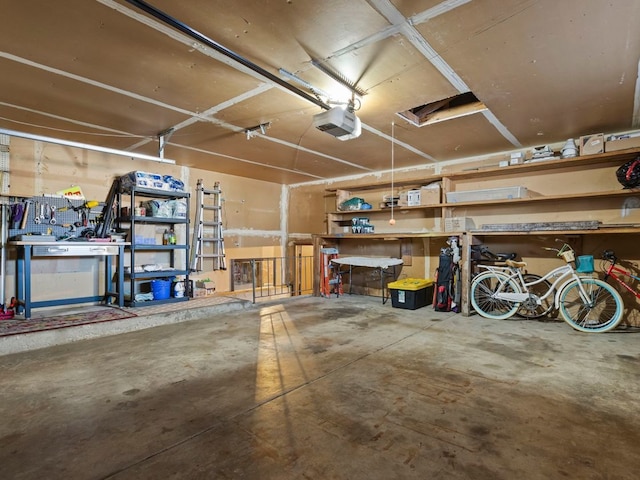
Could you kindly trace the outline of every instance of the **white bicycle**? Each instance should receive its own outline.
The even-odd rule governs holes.
[[[577,272],[574,266],[575,254],[571,247],[565,243],[560,249],[550,248],[544,249],[557,252],[557,256],[562,257],[566,264],[556,268],[541,277],[522,274],[527,263],[510,260],[505,261],[506,266],[478,265],[486,270],[475,277],[472,282],[470,292],[472,306],[481,316],[491,319],[507,319],[523,309],[531,311],[543,309],[546,313],[554,307],[559,311],[563,319],[575,329],[584,332],[604,332],[614,328],[622,321],[623,307],[623,300],[617,291],[607,283],[596,278],[578,275],[581,273],[590,273],[585,271]]]

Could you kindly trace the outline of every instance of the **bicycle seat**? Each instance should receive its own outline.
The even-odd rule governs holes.
[[[505,262],[507,266],[517,268],[523,268],[527,266],[527,263],[525,262],[520,261],[520,262],[512,260],[506,260],[506,262]]]
[[[513,260],[517,257],[517,253],[513,252],[509,253],[498,253],[496,254],[497,260],[502,261]]]

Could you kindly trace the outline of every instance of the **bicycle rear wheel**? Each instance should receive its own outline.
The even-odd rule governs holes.
[[[616,327],[622,319],[624,307],[622,298],[614,288],[605,282],[595,278],[581,278],[580,282],[574,281],[564,288],[560,295],[560,312],[565,321],[575,329],[584,332],[605,332]],[[580,283],[586,292],[589,303],[585,304],[580,294]]]
[[[516,313],[519,316],[529,319],[535,319],[543,317],[550,313],[554,306],[554,295],[550,294],[549,296],[542,300],[540,306],[532,299],[525,300],[521,303],[519,308]],[[533,285],[529,285],[528,289],[530,293],[542,297],[551,289],[551,285],[547,280],[539,281],[542,277],[536,274],[523,274],[523,279],[526,285],[538,281],[540,282]]]
[[[520,289],[516,282],[505,275],[491,272],[484,272],[475,277],[471,285],[470,294],[472,306],[481,316],[491,319],[505,319],[514,315],[518,309],[520,304],[499,299],[493,298],[493,294],[499,289],[503,292],[507,293],[520,292]]]

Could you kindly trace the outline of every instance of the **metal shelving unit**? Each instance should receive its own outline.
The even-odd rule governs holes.
[[[189,300],[189,296],[175,297],[170,293],[169,298],[136,301],[136,289],[143,281],[166,280],[173,277],[183,277],[187,286],[189,279],[189,269],[188,265],[190,248],[188,240],[189,226],[189,202],[190,196],[189,192],[159,190],[139,187],[121,187],[118,192],[116,203],[117,207],[116,224],[121,231],[128,227],[131,244],[127,246],[125,256],[128,260],[129,271],[125,273],[125,283],[128,283],[128,295],[125,295],[125,304],[131,307],[144,306],[156,304],[180,302]],[[136,207],[142,199],[153,200],[183,200],[186,204],[186,211],[183,216],[175,217],[144,216],[136,214]],[[185,227],[185,231],[180,242],[175,244],[162,244],[155,240],[158,236],[157,229],[174,229],[181,225]],[[151,253],[168,258],[168,269],[164,268],[160,270],[145,270],[140,260],[140,255],[146,253]],[[141,242],[138,233],[143,226],[156,227],[152,243]]]

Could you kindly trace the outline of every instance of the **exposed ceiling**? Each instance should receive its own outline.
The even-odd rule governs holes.
[[[186,166],[288,184],[389,169],[393,125],[395,168],[403,168],[559,142],[588,133],[627,131],[638,124],[638,64],[640,57],[640,2],[633,0],[320,0],[188,0],[149,0],[149,4],[187,28],[183,32],[142,10],[140,3],[125,0],[5,1],[0,39],[0,128],[154,155],[159,155],[159,134],[174,129],[163,137],[164,156]],[[313,61],[344,77],[364,91],[357,114],[362,122],[362,135],[344,142],[314,128],[312,118],[325,110],[304,96],[316,98],[308,86],[330,93],[333,100],[348,100],[351,94],[335,94],[341,85],[314,65]],[[487,109],[461,117],[418,127],[395,114],[470,91]],[[244,65],[188,35],[189,31],[238,55]],[[247,135],[246,130],[262,124],[266,126]],[[268,76],[291,85],[290,90]]]

